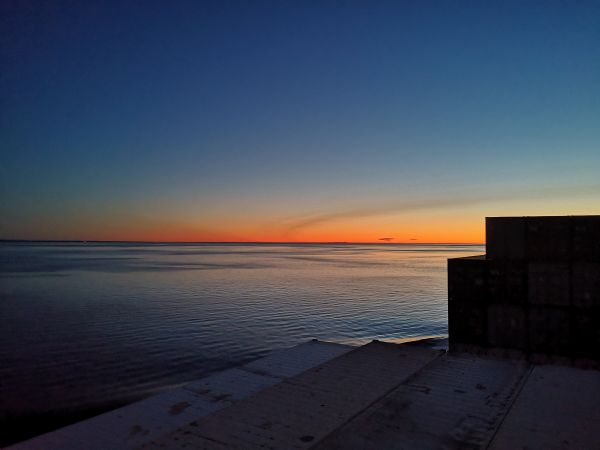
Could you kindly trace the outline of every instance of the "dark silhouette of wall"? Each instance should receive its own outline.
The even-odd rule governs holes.
[[[449,320],[450,351],[488,352],[511,357],[527,357],[538,362],[550,361],[586,365],[600,363],[600,216],[558,216],[554,217],[502,217],[486,218],[486,255],[476,257],[448,259]]]

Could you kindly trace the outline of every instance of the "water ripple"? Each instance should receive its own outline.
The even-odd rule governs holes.
[[[387,339],[447,333],[446,258],[483,253],[482,246],[424,245],[257,245],[189,245],[0,243],[0,419],[24,413],[56,411],[140,397],[262,355],[273,349],[287,347],[312,338],[357,344],[374,338]]]

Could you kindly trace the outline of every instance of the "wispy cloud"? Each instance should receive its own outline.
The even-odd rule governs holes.
[[[303,216],[290,219],[286,231],[288,235],[292,235],[302,230],[331,222],[347,219],[353,219],[378,216],[389,214],[403,214],[421,211],[453,208],[513,200],[531,200],[551,198],[567,198],[592,194],[600,196],[600,183],[595,185],[551,187],[528,189],[521,188],[505,189],[501,192],[495,193],[459,193],[452,196],[444,195],[435,198],[415,199],[392,202],[375,206],[360,206],[356,208],[325,213],[308,214]]]

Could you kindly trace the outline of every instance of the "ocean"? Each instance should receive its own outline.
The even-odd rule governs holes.
[[[447,258],[485,253],[482,245],[352,244],[171,244],[0,242],[0,428],[13,430],[0,437],[2,445],[182,384],[205,375],[314,338],[341,343],[360,344],[374,339],[391,340],[419,336],[442,336],[447,334]]]

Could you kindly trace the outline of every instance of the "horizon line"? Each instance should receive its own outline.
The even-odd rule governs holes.
[[[0,237],[0,242],[5,243],[5,242],[42,243],[88,243],[92,244],[99,243],[132,244],[260,244],[325,244],[348,245],[380,245],[384,246],[389,245],[485,245],[485,242],[481,243],[473,242],[380,242],[348,241],[145,241],[123,240],[92,240],[70,239],[2,239]]]

